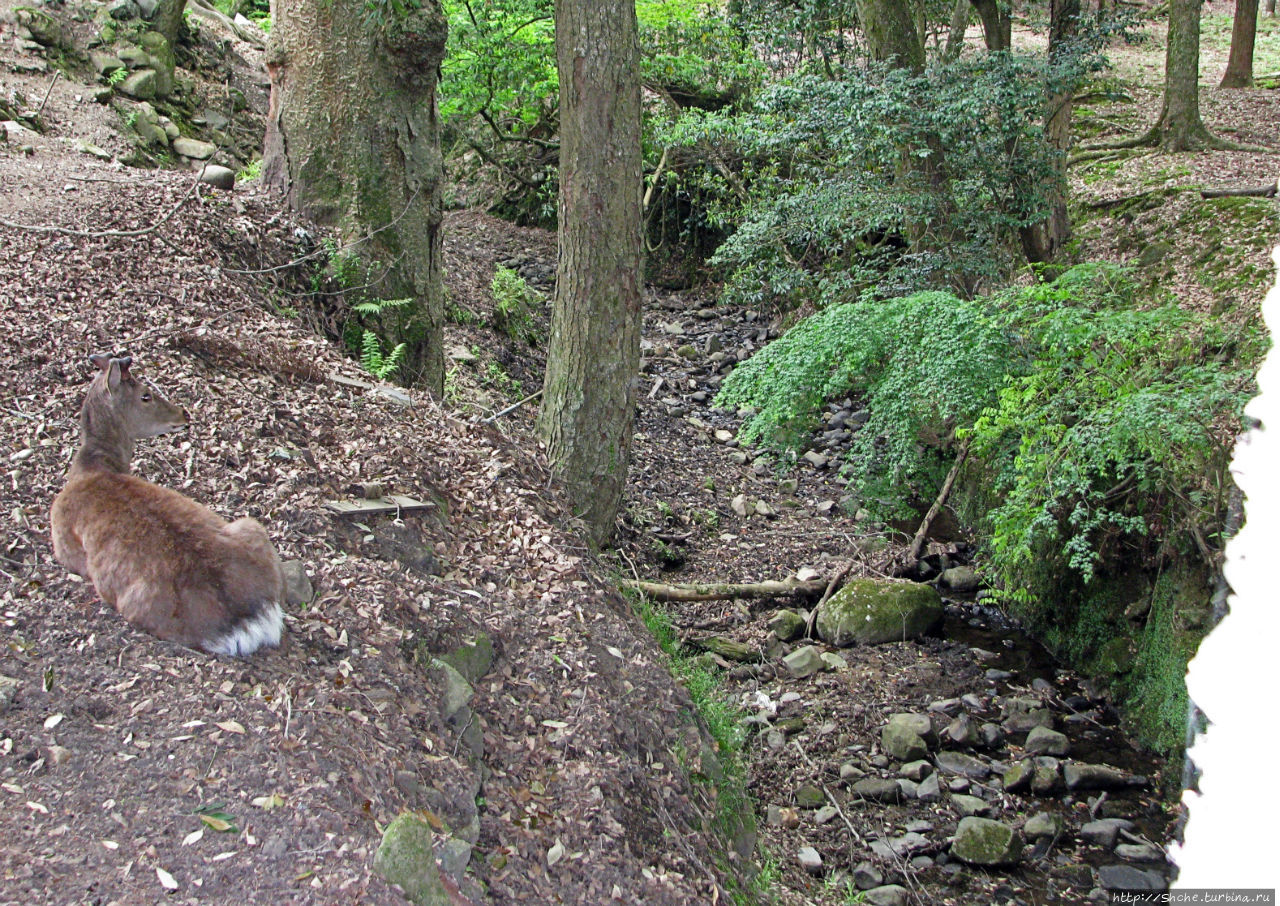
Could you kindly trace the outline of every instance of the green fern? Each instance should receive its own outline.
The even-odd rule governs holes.
[[[396,345],[389,354],[384,354],[381,342],[371,330],[365,330],[362,337],[361,364],[365,370],[380,380],[387,380],[396,373],[405,356],[407,347],[403,342]]]

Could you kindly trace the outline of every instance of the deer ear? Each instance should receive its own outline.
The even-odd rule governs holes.
[[[104,372],[108,372],[111,364],[111,356],[104,354],[94,354],[89,356],[89,361],[100,370]]]
[[[114,360],[115,363],[119,365],[120,371],[120,378],[127,381],[131,379],[130,370],[132,362],[131,356],[124,356]]]

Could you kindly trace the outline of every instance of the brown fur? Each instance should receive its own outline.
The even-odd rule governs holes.
[[[53,502],[52,521],[55,556],[71,571],[90,579],[101,598],[114,606],[128,621],[163,639],[204,648],[283,600],[284,582],[279,560],[264,528],[249,517],[228,523],[196,501],[128,474],[135,440],[185,425],[185,413],[159,396],[153,388],[129,376],[129,360],[93,357],[101,372],[92,383],[82,411],[82,444],[72,464],[66,485]]]

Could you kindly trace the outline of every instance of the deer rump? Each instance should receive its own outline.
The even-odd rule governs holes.
[[[227,523],[208,509],[176,492],[128,474],[94,472],[73,477],[55,500],[53,511],[55,556],[71,570],[90,579],[101,598],[115,607],[126,620],[161,638],[216,653],[244,655],[264,645],[278,645],[281,636],[284,581],[279,561],[266,531],[250,517]]]

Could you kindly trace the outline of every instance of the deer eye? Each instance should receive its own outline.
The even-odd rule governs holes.
[[[149,393],[143,392],[140,398],[142,402],[147,403],[151,402],[152,397]]]

